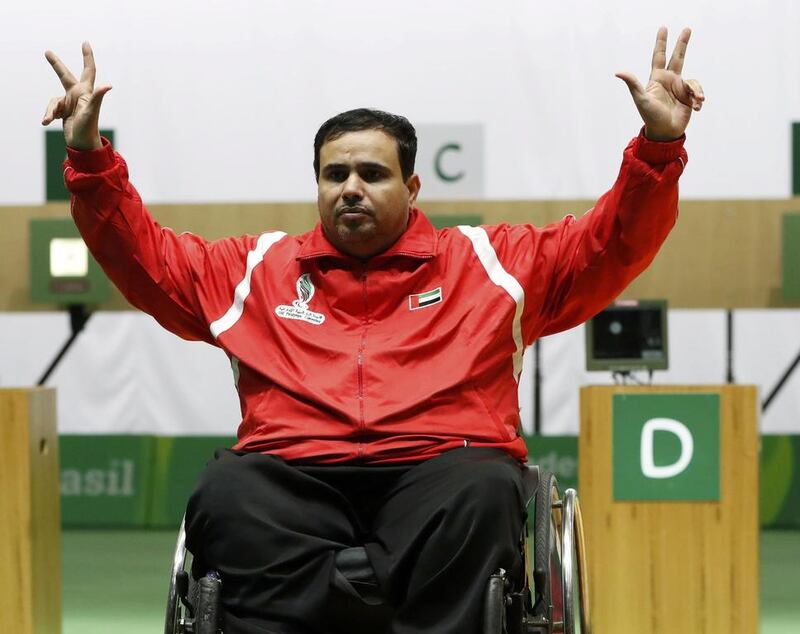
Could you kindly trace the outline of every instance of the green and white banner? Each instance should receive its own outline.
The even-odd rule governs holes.
[[[65,527],[126,527],[177,528],[198,476],[217,448],[232,446],[234,438],[221,436],[191,437],[125,436],[60,436],[62,522]],[[762,436],[760,486],[761,524],[765,527],[785,527],[800,528],[800,436],[769,436]],[[555,474],[562,491],[570,487],[580,489],[578,479],[578,444],[576,436],[528,436],[529,461]],[[677,446],[663,454],[666,463],[678,455]],[[660,454],[656,454],[656,464],[661,464]],[[666,436],[655,443],[669,442]],[[691,426],[693,418],[684,416]]]
[[[528,448],[528,462],[539,466],[542,470],[551,472],[556,476],[561,492],[568,488],[578,488],[578,440],[576,436],[532,436],[524,437]]]
[[[195,483],[202,469],[218,447],[231,447],[235,439],[224,437],[180,437],[120,436],[60,436],[62,522],[64,526],[76,527],[109,526],[158,527],[177,527]]]
[[[152,438],[139,436],[60,436],[60,446],[62,521],[65,526],[79,525],[84,526],[98,525],[107,526],[142,526],[147,525],[151,490],[153,483],[149,467],[152,457]]]

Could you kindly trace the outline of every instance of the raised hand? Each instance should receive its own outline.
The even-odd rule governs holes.
[[[702,88],[696,80],[684,80],[681,76],[686,49],[691,35],[691,30],[687,28],[682,30],[668,65],[666,61],[667,27],[661,27],[658,31],[652,61],[652,68],[647,86],[643,87],[632,73],[622,72],[615,74],[626,83],[645,125],[645,135],[648,139],[658,141],[668,141],[680,137],[684,132],[689,122],[692,111],[700,111],[705,98]]]
[[[79,150],[89,150],[102,148],[99,132],[99,113],[103,97],[112,88],[108,84],[94,89],[96,70],[92,49],[88,42],[82,44],[83,68],[79,81],[52,51],[46,51],[45,56],[58,76],[65,90],[65,96],[51,98],[41,125],[48,125],[55,119],[62,119],[65,139],[67,146]]]

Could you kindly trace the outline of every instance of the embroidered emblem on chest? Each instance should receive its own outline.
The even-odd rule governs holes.
[[[296,291],[299,298],[292,301],[292,306],[280,305],[275,308],[276,315],[282,318],[296,320],[300,320],[315,325],[321,325],[325,320],[325,315],[309,310],[308,305],[313,297],[316,289],[310,279],[309,274],[303,274],[298,279],[296,283]]]
[[[418,310],[439,303],[443,301],[442,289],[439,286],[438,288],[418,294],[408,296],[409,304],[409,310]]]

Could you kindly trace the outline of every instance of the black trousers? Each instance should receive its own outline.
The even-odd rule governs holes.
[[[332,605],[348,600],[333,587],[335,552],[350,547],[364,545],[383,592],[394,610],[387,631],[393,634],[478,634],[481,629],[482,601],[489,575],[502,567],[518,580],[523,574],[518,545],[525,514],[520,465],[501,450],[466,447],[411,466],[308,466],[286,463],[276,456],[219,451],[203,472],[188,505],[186,517],[187,546],[197,564],[220,571],[226,634],[308,634],[357,631],[352,624],[340,625],[332,616]]]

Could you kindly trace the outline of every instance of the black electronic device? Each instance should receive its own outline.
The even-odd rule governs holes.
[[[665,300],[618,300],[599,313],[586,324],[586,366],[588,371],[610,371],[616,373],[623,373],[640,370],[650,371],[668,369],[667,304]]]

